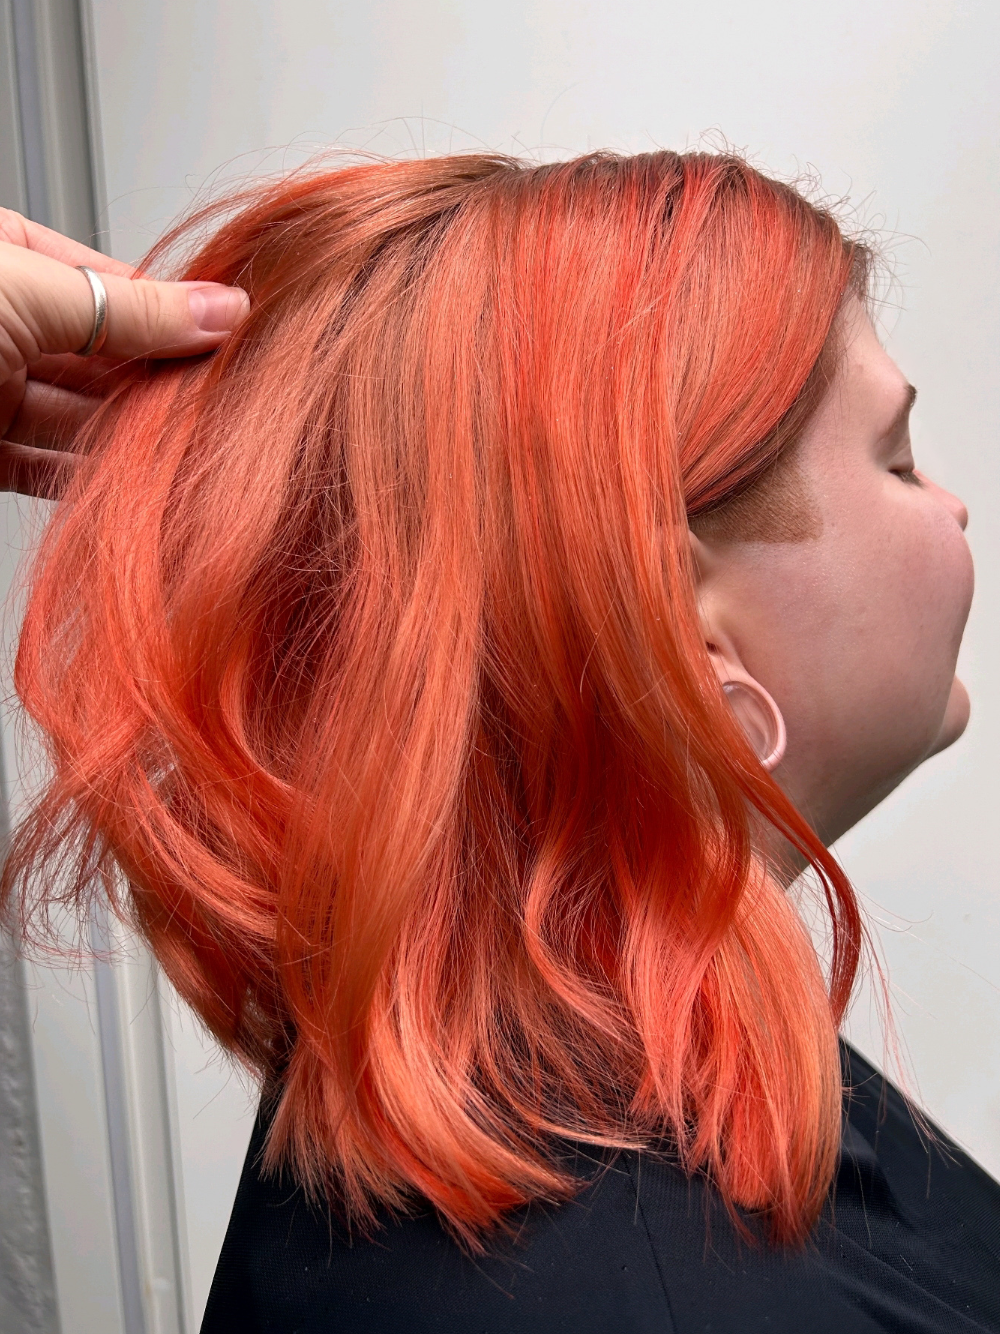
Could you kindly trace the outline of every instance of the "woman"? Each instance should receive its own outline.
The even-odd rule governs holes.
[[[864,928],[851,888],[826,848],[923,760],[962,733],[969,706],[953,671],[973,585],[962,505],[915,471],[906,423],[914,392],[877,342],[865,309],[869,256],[821,210],[732,157],[662,153],[531,167],[491,155],[357,166],[258,186],[230,205],[185,275],[246,290],[251,312],[212,359],[116,369],[114,390],[73,439],[79,459],[39,553],[18,656],[17,690],[50,742],[53,780],[13,840],[4,880],[25,911],[58,891],[82,905],[98,886],[147,938],[170,978],[223,1044],[263,1077],[263,1102],[204,1330],[975,1330],[1000,1328],[1000,1189],[956,1149],[921,1138],[902,1099],[836,1039],[863,949]],[[789,889],[809,869],[829,910],[825,971]]]

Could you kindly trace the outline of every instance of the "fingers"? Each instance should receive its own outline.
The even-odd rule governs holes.
[[[243,291],[209,283],[162,283],[105,272],[102,276],[108,295],[107,335],[102,351],[105,357],[122,359],[198,355],[216,348],[246,315],[250,304]],[[94,321],[94,297],[87,278],[76,269],[49,256],[8,242],[0,242],[0,375],[5,379],[42,356],[77,352],[89,341]]]
[[[43,254],[71,266],[86,264],[99,273],[108,273],[126,277],[131,276],[134,271],[132,267],[81,244],[59,233],[35,223],[10,209],[0,208],[0,240]]]
[[[104,279],[108,294],[108,333],[102,351],[106,357],[124,359],[153,356],[160,357],[192,356],[214,349],[245,317],[249,310],[249,300],[243,290],[205,283],[166,283],[109,276]]]
[[[127,366],[98,354],[84,359],[72,354],[44,356],[26,366],[30,380],[41,381],[84,393],[104,394],[114,387],[121,375],[127,372]]]
[[[26,372],[22,370],[9,378],[0,382],[0,436],[5,435],[9,426],[17,415],[24,395],[26,382]]]
[[[100,405],[101,398],[81,394],[33,380],[28,380],[20,407],[9,426],[3,433],[6,442],[25,444],[50,450],[69,448],[80,428]]]
[[[0,444],[0,490],[53,500],[60,494],[70,477],[77,461],[73,454],[37,448],[2,440]]]

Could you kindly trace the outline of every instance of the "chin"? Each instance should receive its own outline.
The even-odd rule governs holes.
[[[970,702],[967,690],[961,681],[956,677],[953,681],[943,720],[937,736],[931,749],[927,754],[934,755],[950,746],[965,732],[970,716]]]

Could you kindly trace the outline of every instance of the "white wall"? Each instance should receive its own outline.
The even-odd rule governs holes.
[[[129,0],[93,0],[111,238],[116,255],[135,259],[211,174],[293,165],[312,145],[345,143],[399,155],[481,145],[551,158],[601,146],[632,150],[695,145],[704,131],[717,130],[778,173],[817,170],[828,193],[850,195],[867,221],[883,221],[897,267],[899,315],[890,314],[890,349],[921,390],[914,430],[919,464],[968,501],[979,583],[962,666],[975,703],[968,737],[917,775],[842,844],[844,860],[878,919],[893,923],[883,942],[917,1086],[930,1110],[994,1172],[1000,1174],[1000,909],[995,809],[999,795],[1000,695],[993,685],[1000,653],[1000,481],[996,458],[1000,317],[997,57],[1000,13],[996,0],[830,0],[820,7],[797,0],[705,0],[697,6],[664,0],[367,0]],[[230,1087],[184,1174],[190,1233],[196,1235],[200,1301],[246,1133],[245,1100]],[[213,1092],[198,1093],[198,1047],[180,1038],[177,1077],[190,1127]],[[860,1040],[877,1054],[880,1042],[861,1003],[855,1025]]]
[[[183,1206],[182,1242],[186,1247],[186,1283],[189,1306],[188,1331],[192,1334],[198,1329],[226,1229],[256,1111],[256,1093],[220,1054],[214,1042],[172,990],[168,994],[165,1044],[172,1076],[174,1107],[176,1114],[175,1145]]]

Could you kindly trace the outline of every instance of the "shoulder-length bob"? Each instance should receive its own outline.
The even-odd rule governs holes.
[[[535,166],[492,155],[353,165],[261,184],[182,226],[214,228],[181,275],[245,287],[251,316],[215,357],[132,369],[80,438],[83,457],[39,549],[16,665],[17,691],[51,750],[51,781],[14,837],[4,873],[6,901],[26,914],[61,894],[82,907],[97,889],[144,934],[172,982],[224,1046],[264,1077],[276,1104],[266,1155],[364,1226],[418,1194],[471,1246],[512,1207],[574,1190],[552,1146],[559,1136],[610,1146],[667,1146],[688,1171],[708,1171],[729,1203],[767,1213],[776,1239],[802,1239],[822,1206],[839,1149],[841,1084],[836,1035],[858,964],[863,928],[849,884],[807,824],[756,760],[719,690],[699,624],[687,523],[752,484],[783,447],[859,266],[831,215],[732,156],[660,152]],[[763,816],[819,871],[833,922],[827,976],[794,907],[766,867],[756,832]]]

